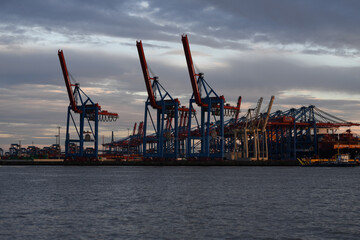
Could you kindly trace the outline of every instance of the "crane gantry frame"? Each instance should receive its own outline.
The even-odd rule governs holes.
[[[183,106],[180,106],[180,102],[177,98],[173,98],[160,83],[158,77],[150,77],[149,71],[144,52],[142,42],[137,40],[136,44],[138,51],[141,66],[148,96],[145,106],[145,110],[143,130],[143,153],[144,157],[161,158],[176,158],[183,157],[185,143],[184,145],[183,128],[184,128],[189,109]],[[155,132],[155,136],[148,133],[148,118],[150,119]],[[155,124],[151,114],[150,107],[156,110],[156,124]],[[155,99],[157,95],[160,99]],[[179,119],[179,113],[180,115],[180,122]]]
[[[62,50],[58,50],[58,55],[67,91],[70,103],[68,107],[66,132],[65,149],[65,160],[98,160],[98,121],[116,121],[118,117],[118,113],[112,113],[105,110],[101,110],[101,106],[97,103],[94,103],[86,93],[81,90],[79,83],[71,84],[70,77],[63,52]],[[71,137],[71,123],[76,133],[75,137]],[[77,122],[73,113],[79,114],[79,119]],[[84,148],[86,147],[85,143],[92,143],[92,147]],[[85,131],[85,127],[89,128]]]
[[[193,93],[191,98],[189,101],[189,108],[187,150],[187,157],[208,158],[224,158],[224,152],[225,139],[224,130],[224,119],[225,115],[238,117],[240,109],[241,98],[239,96],[237,107],[226,105],[224,96],[219,96],[209,84],[205,81],[203,73],[196,73],[195,70],[191,54],[189,43],[187,35],[183,34],[182,37],[182,41]],[[200,124],[198,124],[198,131],[192,131],[192,109],[194,109],[194,103],[201,108],[201,115]],[[219,119],[215,119],[217,115]],[[205,96],[202,96],[203,92]]]

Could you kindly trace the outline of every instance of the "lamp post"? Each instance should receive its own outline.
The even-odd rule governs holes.
[[[128,132],[128,149],[127,153],[130,154],[129,149],[130,140],[129,135],[129,128],[127,128]]]
[[[58,158],[60,158],[61,154],[61,138],[60,131],[61,127],[60,126],[56,127],[58,128],[58,133],[57,138],[58,136],[58,141],[57,142],[59,151]]]

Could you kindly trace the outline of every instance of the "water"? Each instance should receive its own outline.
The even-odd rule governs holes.
[[[360,209],[359,205],[360,193],[359,182],[360,168],[312,168],[290,167],[119,167],[37,166],[0,166],[0,239],[232,239],[360,239]]]

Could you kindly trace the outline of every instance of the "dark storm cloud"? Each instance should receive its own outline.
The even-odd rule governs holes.
[[[2,24],[14,24],[29,28],[36,27],[41,27],[50,32],[59,32],[71,38],[71,35],[92,34],[98,34],[111,36],[132,37],[132,38],[143,37],[157,39],[160,31],[169,31],[168,27],[161,27],[146,20],[138,17],[129,15],[129,11],[132,11],[134,3],[131,1],[106,1],[106,4],[102,1],[68,1],[41,1],[23,2],[3,1],[0,4],[0,19]],[[168,39],[164,33],[159,35],[164,39]],[[13,32],[15,35],[19,28],[14,28]]]
[[[230,15],[232,17],[230,21],[223,21],[223,24],[233,31],[232,37],[241,37],[240,33],[250,37],[257,33],[265,34],[265,40],[277,42],[285,44],[292,43],[307,43],[334,48],[347,47],[359,49],[359,35],[360,31],[358,25],[360,21],[360,17],[357,13],[360,6],[360,1],[320,0],[321,1],[302,0],[297,0],[293,1],[281,0],[274,1],[260,0],[255,1],[251,0],[235,1],[226,0],[222,1],[211,0],[206,2],[214,6],[217,11],[221,11],[226,16]]]
[[[154,56],[149,55],[149,63],[163,85],[173,97],[180,97],[182,105],[187,105],[191,94],[191,87],[184,57],[176,67],[165,59],[172,53],[182,50],[180,35],[188,32],[193,53],[198,52],[212,59],[216,53],[203,51],[194,44],[218,48],[227,48],[238,50],[239,56],[223,59],[222,66],[199,66],[208,82],[219,95],[225,95],[226,100],[234,103],[239,95],[243,96],[244,106],[255,105],[259,97],[263,96],[265,105],[271,95],[277,95],[273,110],[313,104],[321,108],[336,110],[346,119],[356,119],[356,110],[359,106],[359,101],[322,99],[307,95],[301,96],[283,95],[288,90],[311,90],[357,94],[359,67],[333,67],[306,65],[292,59],[279,56],[263,58],[244,57],[247,53],[251,54],[255,43],[286,44],[304,44],[300,52],[310,55],[324,55],[357,56],[360,49],[359,15],[360,1],[318,0],[289,0],[249,0],[235,1],[200,0],[168,1],[163,0],[141,1],[75,1],[65,0],[39,1],[2,1],[0,4],[0,99],[2,114],[0,120],[2,133],[13,134],[16,141],[24,130],[28,137],[48,135],[40,128],[55,129],[58,124],[64,127],[68,102],[57,54],[57,49],[62,48],[71,73],[95,102],[99,102],[104,109],[120,113],[120,118],[113,128],[120,129],[132,128],[134,121],[138,122],[143,119],[145,86],[135,46],[135,39],[142,39],[145,47],[168,52]],[[122,52],[120,47],[112,52],[104,39],[96,37],[110,36],[132,52]],[[179,47],[173,49],[162,42],[173,42]],[[51,38],[51,46],[41,47],[49,40],[42,37]],[[75,45],[95,46],[86,50]],[[0,139],[0,143],[9,143],[9,139]],[[9,123],[24,124],[21,128]]]
[[[285,58],[279,58],[275,57],[266,59],[256,58],[251,60],[250,58],[244,59],[227,59],[226,62],[227,67],[223,68],[204,68],[205,78],[212,87],[217,90],[218,94],[230,95],[233,99],[238,95],[242,95],[254,102],[258,97],[263,96],[278,95],[285,91],[294,90],[305,90],[329,92],[337,92],[347,94],[357,94],[358,82],[358,77],[360,74],[360,67],[341,67],[317,66],[305,65],[299,62]]]
[[[60,69],[59,65],[56,61],[56,51],[53,56],[49,54],[38,52],[34,52],[28,53],[19,51],[13,52],[1,51],[0,58],[0,82],[3,88],[8,85],[30,83],[34,84],[38,83],[43,84],[47,84],[56,83],[56,79],[59,78],[56,70]]]
[[[68,35],[94,34],[152,40],[178,41],[178,36],[184,32],[193,33],[193,43],[203,44],[220,48],[228,47],[233,48],[247,48],[246,44],[241,44],[237,40],[245,40],[287,44],[293,43],[306,44],[331,48],[360,48],[360,31],[358,27],[360,20],[360,16],[357,11],[360,7],[360,1],[342,0],[320,0],[316,1],[304,0],[289,1],[285,0],[270,1],[266,0],[219,1],[215,0],[169,1],[159,0],[147,1],[147,5],[140,5],[141,1],[56,1],[38,1],[29,2],[9,1],[0,1],[0,18],[2,25],[30,27],[41,27],[50,32],[58,32]],[[23,29],[13,26],[9,31],[20,36]],[[12,39],[10,34],[5,41],[19,41],[19,39]]]
[[[56,46],[53,51],[47,50],[42,51],[38,50],[18,49],[18,51],[0,51],[0,82],[2,87],[6,87],[10,85],[29,84],[59,85],[63,86],[64,82],[58,57]],[[138,84],[136,83],[130,83],[134,74],[141,68],[139,62],[136,58],[135,43],[134,45],[134,59],[127,56],[112,55],[93,50],[87,52],[79,51],[72,49],[64,49],[64,54],[69,71],[76,81],[85,86],[89,83],[93,82],[97,83],[111,79],[119,82],[119,86],[124,87],[121,83],[121,79],[128,89]]]

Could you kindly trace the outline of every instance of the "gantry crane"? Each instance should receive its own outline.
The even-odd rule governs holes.
[[[249,108],[245,116],[244,117],[243,124],[239,125],[239,128],[233,130],[235,134],[235,143],[237,138],[237,132],[241,133],[240,134],[240,138],[241,146],[240,156],[234,158],[238,158],[256,160],[257,156],[258,146],[258,139],[257,130],[259,123],[258,118],[263,99],[262,96],[258,101],[255,108]],[[234,146],[234,152],[237,147],[237,143]]]
[[[67,122],[65,148],[65,160],[94,160],[98,159],[98,121],[116,121],[118,117],[118,113],[112,113],[105,110],[102,110],[99,104],[92,101],[81,89],[79,83],[71,84],[70,78],[64,56],[63,51],[59,49],[58,55],[70,103],[68,107]],[[80,120],[76,121],[74,114],[78,114]],[[75,137],[70,135],[73,129],[76,132]],[[71,122],[73,127],[69,127]],[[88,145],[90,142],[90,148]]]
[[[315,157],[319,155],[319,141],[327,134],[329,130],[333,132],[341,127],[360,126],[360,124],[346,121],[322,110],[313,105],[307,107],[303,106],[299,108],[292,108],[286,111],[277,111],[271,114],[270,115],[267,126],[267,130],[269,149],[269,158],[279,160],[296,160],[297,158],[308,157]]]
[[[247,120],[251,121],[249,122],[247,121],[245,129],[246,133],[246,137],[248,138],[248,150],[249,158],[252,160],[258,160],[259,144],[258,133],[259,123],[260,125],[259,116],[263,100],[262,96],[258,101],[257,105],[255,109],[249,109],[250,116]],[[255,111],[253,116],[251,116],[251,110]]]
[[[117,158],[126,157],[126,158],[130,157],[130,158],[135,156],[137,157],[141,155],[142,155],[142,148],[141,148],[143,141],[143,121],[142,121],[138,124],[135,122],[133,130],[132,135],[130,135],[121,139],[115,141],[113,140],[109,143],[103,144],[107,157],[112,158],[110,157]],[[137,133],[136,131],[136,127],[139,127],[137,128]]]
[[[205,80],[203,73],[196,73],[194,67],[187,35],[183,34],[182,37],[182,41],[192,88],[193,89],[193,93],[189,103],[188,131],[187,152],[187,157],[214,158],[224,158],[224,116],[233,116],[237,118],[240,110],[241,97],[239,97],[237,106],[235,107],[228,104],[225,105],[225,100],[224,96],[219,96],[210,86]],[[201,120],[199,125],[198,123],[198,131],[192,131],[192,109],[194,109],[194,103],[201,108]]]
[[[261,114],[257,130],[258,149],[257,154],[257,160],[268,160],[269,155],[268,146],[268,135],[266,129],[270,115],[273,103],[276,97],[272,96],[271,96],[268,106],[267,111],[265,114]]]
[[[161,158],[178,158],[183,154],[184,150],[183,148],[185,139],[181,134],[179,138],[179,132],[183,133],[184,120],[187,116],[188,108],[180,106],[180,102],[177,98],[175,99],[170,95],[160,83],[157,76],[150,77],[149,71],[141,41],[137,41],[136,44],[142,69],[148,96],[145,106],[145,110],[143,130],[143,153],[144,157]],[[148,129],[148,118],[150,118],[155,134],[149,134]],[[155,124],[151,114],[150,108],[156,109],[156,124]],[[179,121],[179,113],[181,117]]]

